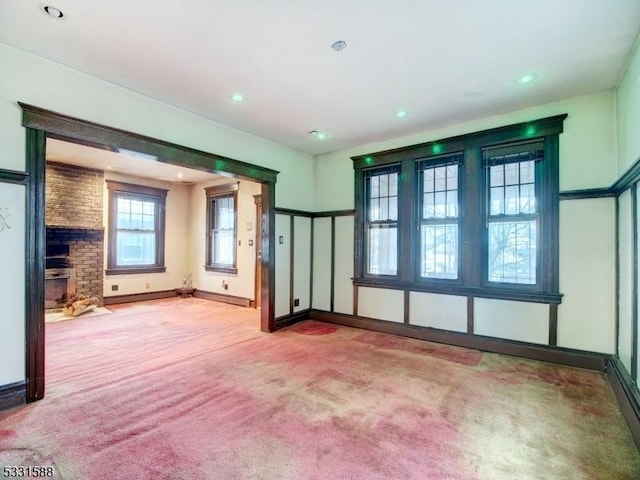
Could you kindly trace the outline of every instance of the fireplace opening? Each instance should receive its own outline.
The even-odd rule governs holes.
[[[46,247],[45,270],[45,309],[58,309],[63,307],[67,302],[76,292],[76,276],[75,269],[71,266],[69,258],[70,248],[68,244],[50,244]]]

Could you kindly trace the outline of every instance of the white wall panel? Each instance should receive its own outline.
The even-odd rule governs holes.
[[[353,275],[354,255],[354,216],[337,216],[335,220],[335,264],[334,287],[334,311],[338,313],[349,314],[353,314],[353,284],[352,279]]]
[[[330,290],[331,260],[331,219],[327,217],[314,218],[314,243],[313,266],[313,289],[312,308],[326,311],[330,311]]]
[[[294,246],[294,299],[299,299],[299,306],[294,306],[294,312],[300,311],[310,308],[311,257],[311,225],[312,219],[308,217],[295,216],[294,221],[294,233],[295,237]]]
[[[290,314],[290,251],[291,246],[290,229],[290,216],[276,214],[276,228],[275,233],[276,237],[275,268],[275,318]],[[284,241],[280,244],[280,236]]]
[[[358,298],[358,316],[403,323],[404,319],[404,292],[400,290],[395,290],[363,287],[359,287]]]
[[[2,313],[0,341],[0,386],[11,383],[24,380],[25,364],[24,346],[25,338],[24,324],[25,312],[25,206],[26,190],[24,186],[5,183],[0,183],[0,263],[3,273],[0,277],[0,290],[2,294]]]
[[[601,198],[599,199],[569,200],[560,202],[560,292],[564,294],[562,301],[558,308],[558,319],[557,342],[558,346],[611,354],[615,348],[615,198]]]
[[[410,324],[447,330],[462,332],[467,332],[467,298],[462,296],[446,295],[418,292],[410,292],[410,315],[409,320]]]
[[[619,197],[619,235],[618,239],[619,251],[619,325],[618,354],[622,363],[630,373],[631,369],[632,334],[632,296],[634,295],[632,283],[633,276],[632,263],[632,225],[631,194],[628,190]]]
[[[543,304],[476,298],[474,302],[474,333],[481,335],[541,344],[548,344],[548,330],[549,308],[548,304]]]

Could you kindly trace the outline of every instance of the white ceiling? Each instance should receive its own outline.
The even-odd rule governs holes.
[[[197,114],[312,154],[316,154],[616,87],[640,30],[640,0],[398,0],[268,0],[186,0],[113,0],[101,3],[84,0],[49,0],[65,14],[61,20],[53,20],[40,10],[45,3],[34,0],[1,0],[0,5],[0,41],[9,44]],[[517,85],[515,79],[532,72],[537,79],[528,85]],[[345,40],[349,46],[338,54],[329,47],[336,40]],[[326,132],[327,138],[321,141],[307,134],[311,130]],[[239,105],[230,98],[238,91],[246,97]],[[399,109],[406,109],[408,115],[400,120],[394,114]]]
[[[214,174],[192,169],[180,167],[136,155],[130,155],[49,138],[47,138],[46,151],[46,160],[56,162],[69,164],[106,171],[154,179],[174,183],[184,183],[188,184],[208,181],[220,177]]]

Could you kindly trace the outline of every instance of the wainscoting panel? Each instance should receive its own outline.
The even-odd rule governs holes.
[[[404,323],[404,291],[364,287],[360,287],[358,297],[358,315],[362,317],[401,323]]]
[[[312,219],[308,217],[294,216],[294,231],[293,274],[293,298],[299,300],[299,306],[294,305],[293,308],[294,313],[310,309],[311,281],[311,231]]]
[[[330,217],[314,218],[314,226],[313,231],[314,235],[313,270],[313,279],[312,308],[320,310],[329,311],[331,307],[331,269],[332,259],[331,255],[332,221]]]
[[[337,216],[335,219],[335,245],[334,260],[335,264],[334,271],[334,311],[338,313],[353,314],[353,286],[352,282],[354,261],[354,216]]]
[[[618,317],[619,326],[618,337],[618,355],[622,364],[628,372],[632,372],[632,320],[633,314],[632,299],[635,294],[633,287],[632,215],[631,192],[628,190],[619,196],[618,201],[619,208],[618,227],[619,276]]]
[[[291,256],[290,251],[292,238],[290,234],[290,215],[276,214],[275,224],[276,228],[275,233],[276,248],[275,257],[276,272],[275,279],[275,316],[276,318],[290,314],[290,291],[291,281],[290,274]]]
[[[547,304],[532,303],[476,298],[474,302],[474,322],[475,328],[474,333],[480,335],[526,342],[536,344],[548,344],[549,332],[549,308]]]
[[[434,294],[419,292],[410,292],[410,305],[409,322],[410,324],[466,333],[467,329],[467,297],[459,296]]]

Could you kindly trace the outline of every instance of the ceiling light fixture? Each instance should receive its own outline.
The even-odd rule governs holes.
[[[243,101],[244,100],[244,96],[242,94],[238,93],[234,94],[231,97],[234,102],[239,103]]]
[[[61,19],[64,15],[61,10],[53,6],[48,6],[48,5],[43,7],[43,11],[47,14],[53,18],[57,19]]]
[[[184,177],[183,173],[182,172],[178,172],[177,174],[177,178],[179,179],[183,179]]]
[[[405,118],[407,115],[407,111],[405,110],[398,110],[396,113],[396,117],[401,118]]]
[[[331,47],[334,51],[339,52],[347,48],[347,43],[343,40],[337,40],[339,41],[335,41],[331,46]]]
[[[518,78],[516,81],[517,84],[522,85],[528,84],[534,81],[536,77],[536,75],[532,74],[527,74]]]
[[[309,130],[309,135],[311,135],[315,137],[319,140],[323,140],[326,138],[326,134],[324,132],[320,132],[316,130],[311,130],[310,132]]]

